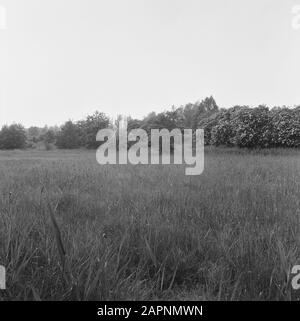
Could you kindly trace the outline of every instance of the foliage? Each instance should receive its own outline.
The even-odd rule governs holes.
[[[239,147],[245,147],[249,148],[260,147],[258,148],[270,147],[271,143],[272,124],[268,107],[260,106],[256,108],[243,108],[238,111],[235,116],[232,120],[231,125],[235,130],[235,136],[233,140],[235,145]]]
[[[263,105],[253,108],[246,106],[237,106],[227,109],[220,109],[212,96],[204,99],[204,100],[178,107],[173,106],[170,110],[166,110],[160,113],[152,112],[141,120],[128,117],[128,131],[138,128],[142,128],[147,132],[149,138],[152,129],[166,129],[170,131],[175,128],[184,129],[204,129],[204,133],[205,145],[221,146],[247,148],[292,147],[300,147],[300,107],[295,108],[279,107],[270,109]],[[31,127],[27,129],[27,146],[35,146],[37,142],[43,141],[46,147],[55,144],[60,148],[72,149],[83,147],[90,149],[96,149],[101,143],[96,141],[96,135],[99,130],[110,127],[117,128],[121,118],[119,117],[113,125],[108,116],[101,112],[96,111],[94,114],[88,116],[83,120],[77,122],[67,121],[61,128],[53,127],[49,128],[46,126],[42,128],[36,127]],[[5,143],[14,147],[14,143]],[[15,145],[20,146],[18,140]],[[8,129],[3,128],[4,132]],[[8,140],[8,134],[5,134]],[[5,148],[3,144],[1,148]]]
[[[41,139],[46,143],[51,144],[49,143],[54,143],[56,139],[56,135],[54,131],[50,129],[46,131],[46,133],[41,136]]]
[[[23,126],[19,124],[13,124],[9,126],[3,126],[0,132],[0,149],[21,149],[25,147],[26,145],[26,135],[25,130]]]
[[[222,110],[218,116],[218,121],[216,125],[211,127],[211,144],[217,146],[221,145],[228,146],[233,146],[234,144],[234,138],[236,133],[236,129],[233,124],[233,119],[241,108],[241,107],[237,106],[228,110]]]
[[[79,147],[80,147],[80,130],[78,126],[70,120],[63,125],[57,135],[56,144],[58,148],[65,149],[75,149]]]
[[[96,141],[96,136],[99,130],[107,128],[109,126],[110,122],[109,118],[103,113],[97,111],[93,114],[88,116],[85,120],[78,122],[78,125],[81,136],[81,145],[87,148],[91,149],[95,149],[98,147],[100,143]]]
[[[210,117],[201,121],[198,125],[205,129],[205,143],[217,146],[236,146],[242,148],[257,148],[280,147],[300,147],[300,108],[278,108],[270,109],[265,106],[259,106],[255,108],[250,108],[246,106],[237,106],[226,110],[221,110]]]
[[[271,134],[272,140],[272,146],[277,147],[300,147],[300,107],[295,108],[291,109],[285,107],[283,108],[274,108],[271,112],[272,122],[273,126],[273,130]]]

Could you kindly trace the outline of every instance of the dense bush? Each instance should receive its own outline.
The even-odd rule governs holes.
[[[300,147],[300,108],[278,108],[270,109],[265,106],[260,106],[253,108],[236,106],[227,110],[222,110],[207,118],[199,122],[199,127],[203,128],[205,132],[205,143],[217,146],[235,146],[243,148],[256,148],[279,147]]]
[[[300,147],[300,107],[294,109],[282,108],[283,109],[277,108],[272,110],[271,113],[273,128],[271,135],[272,139],[272,145],[276,147]]]
[[[209,128],[204,128],[204,131],[211,131],[211,139],[210,144],[217,146],[221,145],[228,146],[233,146],[236,133],[236,128],[233,121],[237,116],[238,112],[244,107],[236,107],[226,110],[222,110],[216,115],[217,123]]]
[[[269,109],[264,106],[260,106],[257,108],[243,108],[237,111],[231,123],[233,128],[235,128],[235,135],[233,139],[234,146],[242,147],[246,147],[251,148],[258,147],[262,148],[271,146],[271,142],[272,124],[270,116]]]

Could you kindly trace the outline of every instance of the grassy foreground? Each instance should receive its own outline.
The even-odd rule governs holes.
[[[205,155],[205,172],[200,176],[189,177],[184,175],[184,166],[142,166],[120,165],[101,166],[96,163],[95,152],[79,151],[26,151],[0,152],[0,265],[7,267],[7,291],[0,291],[0,300],[170,300],[296,300],[298,295],[290,287],[290,271],[293,265],[300,264],[300,151],[290,150],[280,150],[253,153],[219,149],[207,151]]]

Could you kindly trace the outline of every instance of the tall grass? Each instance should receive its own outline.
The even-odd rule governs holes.
[[[184,166],[150,166],[112,165],[104,167],[97,164],[94,153],[81,151],[69,152],[62,151],[34,152],[0,152],[0,264],[7,267],[7,291],[0,293],[0,300],[165,300],[173,299],[186,300],[296,300],[298,295],[290,287],[290,269],[300,261],[300,152],[293,150],[279,150],[260,153],[250,153],[233,150],[210,149],[206,152],[204,173],[200,176],[189,177],[184,175]]]

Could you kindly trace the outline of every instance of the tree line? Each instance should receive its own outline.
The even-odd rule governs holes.
[[[200,128],[204,129],[204,137],[206,145],[248,148],[293,147],[300,147],[300,106],[292,108],[284,107],[267,108],[264,104],[254,108],[246,106],[235,106],[229,109],[219,108],[213,97],[209,97],[195,103],[191,103],[159,113],[152,112],[142,119],[134,119],[128,116],[128,132],[132,129],[141,128],[150,133],[151,129],[166,129],[171,130],[176,128],[183,129],[187,128],[194,129]],[[35,148],[39,145],[46,149],[56,148],[67,149],[87,148],[94,149],[101,143],[96,141],[96,135],[99,130],[114,126],[120,119],[114,122],[105,114],[98,111],[84,119],[76,122],[69,120],[61,126],[39,128],[34,126],[26,129],[20,124],[4,125],[0,132],[0,149],[12,149]]]

